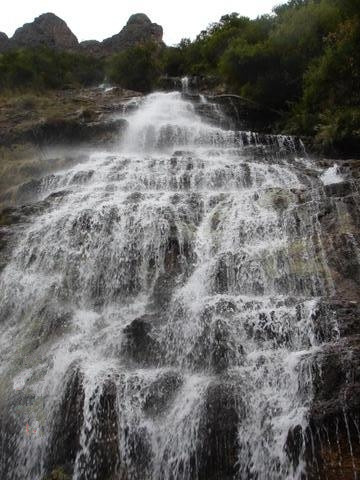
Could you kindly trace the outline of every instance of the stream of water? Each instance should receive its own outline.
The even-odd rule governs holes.
[[[324,254],[313,246],[320,231],[316,214],[320,173],[307,157],[300,142],[285,136],[268,136],[222,129],[203,120],[191,98],[178,92],[149,94],[127,118],[130,126],[115,153],[93,152],[88,161],[44,179],[37,202],[47,200],[47,206],[19,230],[11,258],[0,277],[0,351],[1,393],[11,435],[6,438],[9,452],[0,459],[1,479],[42,480],[49,471],[61,467],[74,480],[106,479],[149,480],[245,479],[268,480],[300,479],[305,467],[301,447],[295,462],[286,447],[289,430],[307,426],[307,412],[312,399],[311,371],[308,359],[317,347],[312,321],[319,296],[331,294],[333,286]],[[297,201],[305,189],[310,193],[306,202]],[[219,107],[209,104],[207,108],[219,116]]]

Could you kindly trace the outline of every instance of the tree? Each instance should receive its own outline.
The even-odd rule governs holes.
[[[108,63],[107,69],[109,79],[113,82],[125,88],[143,92],[148,92],[152,90],[159,78],[161,72],[158,47],[152,43],[144,45],[138,45],[128,49],[112,57]]]

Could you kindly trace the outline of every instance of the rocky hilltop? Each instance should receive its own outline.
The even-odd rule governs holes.
[[[4,50],[8,47],[9,39],[7,35],[4,32],[0,32],[0,51]]]
[[[28,23],[17,29],[14,35],[11,39],[11,46],[20,47],[28,47],[47,46],[52,48],[65,49],[72,49],[78,47],[78,41],[75,35],[71,31],[65,22],[54,14],[52,13],[45,13],[36,18],[33,22]]]
[[[52,13],[45,13],[36,18],[31,23],[27,23],[18,29],[10,40],[5,33],[0,32],[0,52],[12,49],[24,47],[35,47],[44,46],[60,50],[76,51],[100,57],[113,54],[124,49],[140,43],[145,43],[150,41],[162,45],[163,31],[162,27],[156,23],[152,23],[148,16],[142,13],[138,13],[131,16],[127,23],[121,31],[113,36],[102,41],[90,40],[79,43],[77,38],[67,25],[65,21]]]

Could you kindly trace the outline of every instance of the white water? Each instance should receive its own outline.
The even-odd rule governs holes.
[[[195,107],[178,93],[149,95],[136,112],[128,115],[129,129],[116,154],[94,153],[87,162],[44,180],[41,199],[61,190],[64,194],[52,198],[50,206],[21,230],[14,252],[0,279],[0,361],[4,373],[0,391],[5,398],[19,389],[41,404],[13,417],[21,430],[16,433],[11,467],[2,459],[3,478],[36,480],[44,477],[54,427],[53,418],[63,395],[69,374],[75,366],[81,371],[84,386],[83,421],[72,476],[73,480],[102,478],[92,450],[99,434],[99,413],[109,378],[115,387],[116,439],[122,471],[131,479],[191,480],[204,477],[202,453],[210,448],[206,419],[212,404],[218,405],[220,415],[228,409],[211,396],[215,386],[228,390],[236,424],[232,424],[237,440],[236,455],[231,466],[237,478],[255,478],[259,480],[299,479],[305,462],[293,467],[284,449],[289,429],[299,426],[306,427],[308,407],[311,401],[311,377],[307,357],[316,346],[311,322],[318,297],[331,291],[331,281],[325,260],[315,253],[313,242],[317,235],[316,198],[309,204],[298,206],[295,193],[314,181],[304,178],[302,155],[290,137],[261,137],[253,133],[226,131],[207,124],[196,114]],[[129,358],[124,329],[145,313],[151,314],[153,348],[149,358]],[[38,432],[25,436],[25,422]],[[226,451],[219,443],[219,455]]]
[[[336,163],[332,166],[325,170],[321,176],[322,182],[323,180],[324,185],[328,185],[343,182],[344,180],[341,174],[340,174],[338,165]]]

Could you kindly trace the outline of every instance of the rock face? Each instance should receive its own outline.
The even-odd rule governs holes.
[[[0,52],[11,48],[44,46],[60,50],[80,51],[82,53],[94,56],[101,57],[113,54],[135,45],[152,42],[162,46],[163,30],[161,26],[151,22],[147,15],[140,13],[132,15],[129,19],[125,27],[117,34],[100,42],[96,40],[90,40],[79,43],[76,37],[64,21],[52,13],[45,13],[36,18],[33,22],[28,23],[17,29],[13,37],[10,40],[5,33],[0,32]]]
[[[7,35],[3,32],[0,32],[0,52],[6,51],[9,45],[9,39]]]
[[[315,357],[313,365],[314,391],[313,404],[310,413],[310,424],[305,436],[305,448],[309,479],[327,478],[331,480],[341,479],[348,480],[353,479],[360,471],[359,419],[360,403],[360,330],[359,322],[360,308],[356,302],[336,301],[328,303],[324,302],[320,305],[317,317],[315,321],[318,327],[318,335],[326,342],[332,335],[328,328],[332,325],[336,326],[339,338],[336,343],[327,343]]]
[[[144,13],[139,13],[131,16],[128,21],[126,26],[121,31],[121,32],[103,41],[102,44],[104,53],[109,54],[114,53],[120,50],[139,44],[149,42],[153,42],[160,45],[162,43],[163,29],[160,25],[151,22],[151,21]]]
[[[13,46],[26,47],[46,46],[51,48],[62,49],[75,49],[78,45],[78,41],[75,35],[71,31],[65,22],[54,14],[52,13],[47,13],[39,16],[33,22],[26,24],[22,27],[17,29],[11,40]]]

